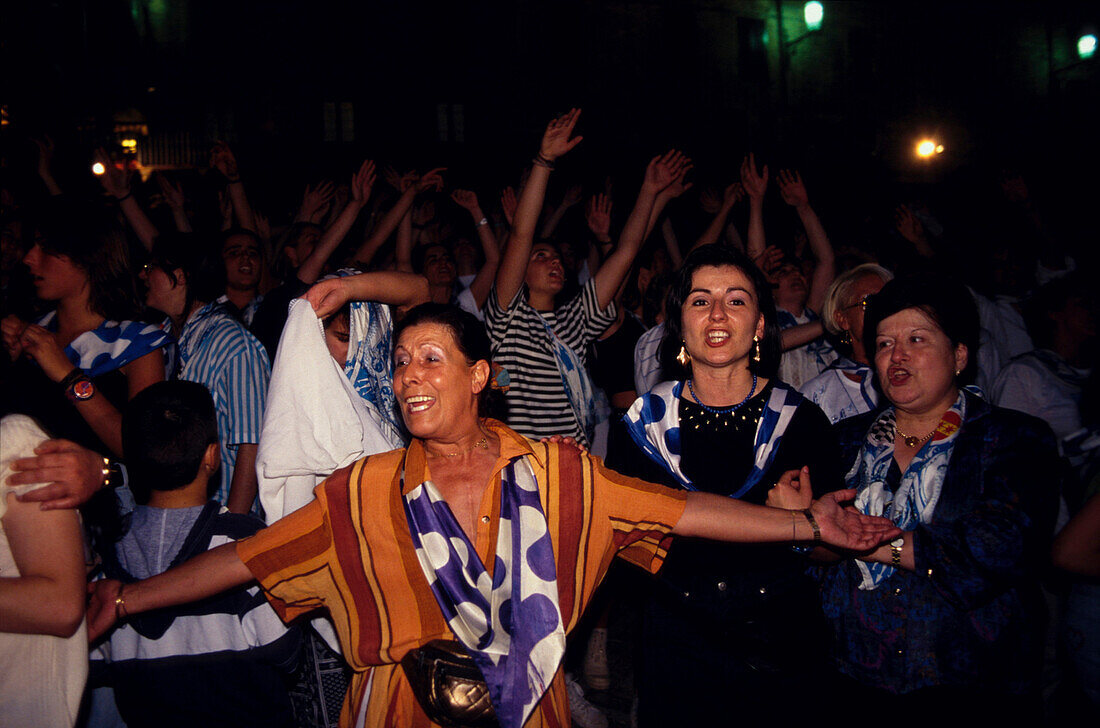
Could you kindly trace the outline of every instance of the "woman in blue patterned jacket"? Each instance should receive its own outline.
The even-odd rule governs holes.
[[[845,681],[843,693],[876,715],[891,715],[917,725],[947,718],[953,725],[977,719],[994,724],[999,716],[1018,724],[1042,719],[1037,685],[1044,619],[1038,574],[1047,553],[1057,504],[1060,465],[1051,431],[1040,419],[994,407],[962,386],[977,360],[978,316],[965,287],[940,279],[921,276],[891,281],[871,299],[866,315],[865,335],[882,392],[892,406],[847,420],[836,426],[850,486],[859,490],[855,506],[864,513],[890,517],[903,531],[903,536],[872,551],[824,569],[823,607],[835,630],[837,663]]]

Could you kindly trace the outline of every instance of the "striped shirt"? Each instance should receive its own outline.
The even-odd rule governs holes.
[[[270,365],[262,345],[232,316],[216,301],[193,313],[183,328],[179,341],[180,372],[178,379],[202,383],[211,391],[215,405],[221,456],[220,482],[213,497],[222,504],[227,503],[239,444],[258,443],[260,434],[268,380],[270,376]]]
[[[522,434],[533,438],[566,435],[586,444],[587,439],[566,395],[548,334],[537,312],[528,303],[521,288],[505,308],[501,307],[494,287],[485,305],[485,324],[491,341],[493,361],[507,370],[511,382],[505,396],[508,408],[508,424]],[[589,345],[616,320],[617,310],[614,303],[600,310],[594,280],[589,280],[574,297],[554,311],[541,313],[561,340],[576,352],[587,368]]]
[[[408,449],[368,457],[333,474],[315,490],[317,499],[236,546],[238,555],[261,584],[276,611],[288,621],[319,608],[327,609],[337,629],[344,656],[355,672],[339,723],[350,727],[363,714],[366,726],[424,728],[433,725],[422,712],[398,663],[407,652],[434,639],[454,639],[422,571],[411,540],[401,496],[431,477],[421,443],[415,439]],[[599,459],[568,446],[528,441],[497,421],[486,422],[500,438],[500,453],[480,504],[472,543],[483,563],[494,565],[500,515],[500,472],[513,458],[526,457],[536,475],[553,547],[562,620],[567,630],[573,629],[616,554],[654,573],[661,567],[671,540],[670,532],[682,514],[687,494],[623,476],[605,468]],[[526,724],[530,728],[569,725],[569,708],[562,669],[558,670],[548,691]]]

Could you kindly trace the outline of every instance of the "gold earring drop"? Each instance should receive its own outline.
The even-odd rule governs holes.
[[[752,360],[754,363],[758,363],[761,361],[759,337],[754,335],[753,340],[753,351]]]
[[[691,358],[687,351],[683,343],[679,352],[676,356],[676,361],[682,366],[686,367],[691,362]]]

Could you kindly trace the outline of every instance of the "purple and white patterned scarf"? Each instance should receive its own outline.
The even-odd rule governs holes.
[[[485,678],[498,721],[503,728],[521,728],[550,685],[565,652],[565,635],[559,606],[555,564],[551,539],[533,471],[525,458],[518,457],[502,470],[500,517],[494,571],[491,577],[460,525],[430,479],[404,495],[404,506],[418,560],[451,630],[468,651]]]

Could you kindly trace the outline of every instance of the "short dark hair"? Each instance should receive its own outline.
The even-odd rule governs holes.
[[[136,395],[127,405],[122,422],[122,444],[132,492],[139,503],[147,503],[152,491],[175,491],[193,481],[198,474],[205,451],[210,444],[218,444],[217,423],[213,399],[208,388],[200,383],[180,380],[155,383]],[[211,492],[216,483],[211,479]]]
[[[964,344],[968,351],[968,364],[956,379],[962,384],[971,381],[977,366],[980,331],[979,315],[973,296],[964,284],[947,276],[925,272],[912,274],[894,279],[886,283],[880,292],[869,297],[864,319],[864,340],[872,353],[879,324],[890,316],[910,308],[918,309],[939,326],[953,346]]]
[[[215,261],[214,251],[210,238],[198,233],[191,232],[187,233],[171,231],[161,234],[155,240],[150,254],[149,265],[161,269],[171,277],[175,270],[182,270],[188,288],[186,311],[195,300],[207,303],[216,299],[224,288],[224,282],[219,283],[224,277],[224,273],[219,273],[220,261]]]
[[[440,247],[453,259],[453,251],[450,245],[444,242],[433,242],[416,246],[412,251],[411,256],[411,264],[415,273],[423,273],[425,261],[428,251],[433,248]]]
[[[1023,305],[1023,317],[1029,334],[1036,348],[1051,348],[1054,344],[1055,329],[1051,320],[1053,315],[1062,312],[1072,299],[1084,299],[1095,307],[1095,297],[1086,278],[1078,270],[1065,276],[1054,279],[1037,289],[1034,293]]]
[[[420,324],[436,324],[444,326],[450,330],[458,348],[463,354],[469,365],[484,360],[492,366],[490,342],[483,324],[474,316],[456,305],[428,302],[415,307],[396,325],[393,339],[396,344],[404,330]],[[503,399],[500,390],[493,389],[491,377],[479,394],[478,403],[478,416],[500,417],[504,410]]]
[[[683,334],[681,314],[682,307],[692,288],[692,278],[697,269],[709,266],[732,266],[740,270],[752,284],[759,309],[765,320],[764,335],[759,342],[760,361],[756,362],[750,359],[749,368],[754,374],[770,378],[776,376],[781,355],[780,332],[771,286],[764,275],[748,256],[734,248],[718,244],[709,244],[697,248],[690,253],[674,276],[667,295],[665,311],[665,336],[660,345],[659,354],[663,379],[684,379],[690,377],[690,364],[686,368],[675,360],[683,343]]]

